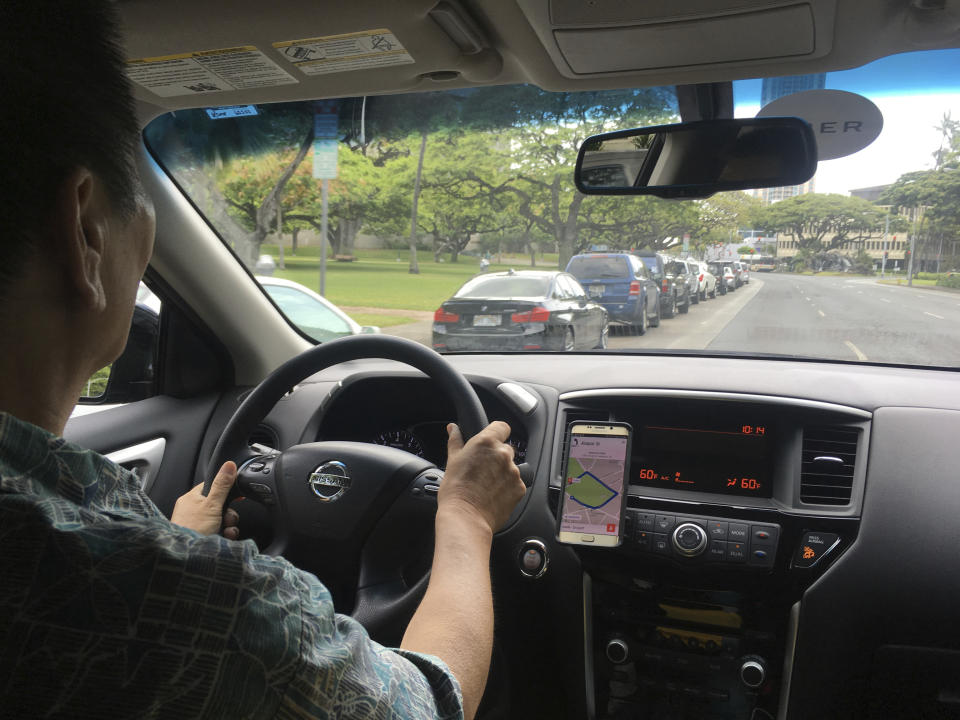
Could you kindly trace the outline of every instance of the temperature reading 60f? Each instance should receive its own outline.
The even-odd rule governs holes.
[[[762,484],[755,478],[727,478],[726,483],[726,488],[739,488],[744,490],[755,491],[760,490]]]

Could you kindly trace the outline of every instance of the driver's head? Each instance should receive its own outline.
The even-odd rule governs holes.
[[[153,248],[153,210],[141,187],[133,160],[140,132],[126,75],[113,3],[108,0],[29,0],[0,3],[0,83],[5,107],[0,112],[0,325],[4,330],[37,311],[60,316],[55,320],[83,332],[88,347],[72,349],[84,363],[106,365],[122,351],[139,281]]]

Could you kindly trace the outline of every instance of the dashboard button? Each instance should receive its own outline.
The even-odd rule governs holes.
[[[726,549],[727,543],[724,541],[712,540],[708,548],[706,555],[706,559],[713,561],[724,561],[726,558]]]
[[[713,521],[709,521],[707,527],[711,539],[717,540],[726,540],[728,531],[728,522]]]
[[[640,513],[636,515],[637,521],[637,528],[642,531],[653,532],[655,529],[655,525],[656,515],[649,513]]]
[[[671,555],[671,550],[668,537],[666,534],[655,533],[657,534],[653,534],[652,547],[654,553],[662,555]]]
[[[581,542],[588,543],[593,543],[595,540],[595,536],[593,535],[581,535]]]
[[[759,548],[754,547],[751,551],[748,562],[751,566],[760,567],[772,567],[774,562],[775,553],[773,547],[763,548]]]
[[[839,536],[833,533],[813,532],[806,532],[794,556],[794,566],[802,568],[809,568],[816,564],[839,544]]]
[[[675,516],[657,515],[655,519],[655,531],[659,533],[665,533],[670,531],[674,527],[675,521]]]
[[[751,526],[751,539],[752,547],[776,545],[778,535],[776,527],[757,525]]]
[[[729,523],[728,530],[727,539],[731,541],[739,541],[745,543],[748,541],[749,535],[748,525],[744,524],[734,523]]]
[[[652,533],[643,531],[641,531],[635,535],[635,547],[639,550],[646,552],[652,551]]]
[[[745,543],[737,542],[728,542],[727,545],[726,560],[739,563],[746,562],[747,558],[747,551]]]

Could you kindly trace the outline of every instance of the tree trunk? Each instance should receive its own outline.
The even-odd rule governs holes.
[[[298,235],[300,228],[295,226],[292,230],[292,242],[291,255],[296,256],[298,248]]]
[[[314,137],[313,123],[310,128],[300,146],[294,159],[283,171],[274,186],[267,195],[256,212],[256,219],[255,228],[252,234],[252,239],[255,244],[257,254],[269,231],[280,214],[280,199],[287,183],[306,156]]]
[[[451,256],[450,263],[457,263],[460,250],[459,240],[455,239],[451,246]]]
[[[427,133],[424,131],[421,136],[421,143],[417,168],[415,179],[411,219],[410,246],[410,258],[409,273],[414,274],[419,274],[419,268],[417,260],[417,238],[416,233],[417,227],[418,205],[424,157],[427,140]]]

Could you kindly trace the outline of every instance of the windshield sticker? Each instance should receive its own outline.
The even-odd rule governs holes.
[[[252,105],[241,105],[239,106],[228,106],[216,108],[208,108],[204,110],[211,120],[250,116],[254,116],[258,114],[256,106]]]
[[[760,110],[757,117],[799,117],[811,125],[817,141],[818,159],[824,161],[852,155],[871,144],[880,134],[883,127],[883,114],[872,101],[861,95],[845,91],[829,89],[816,89],[791,94],[775,99]]]
[[[275,43],[274,47],[291,63],[308,75],[317,75],[414,63],[413,59],[395,36],[387,28],[347,34]]]
[[[225,49],[128,60],[127,73],[131,80],[161,97],[169,97],[211,93],[292,84],[299,82],[254,46],[245,46]]]

